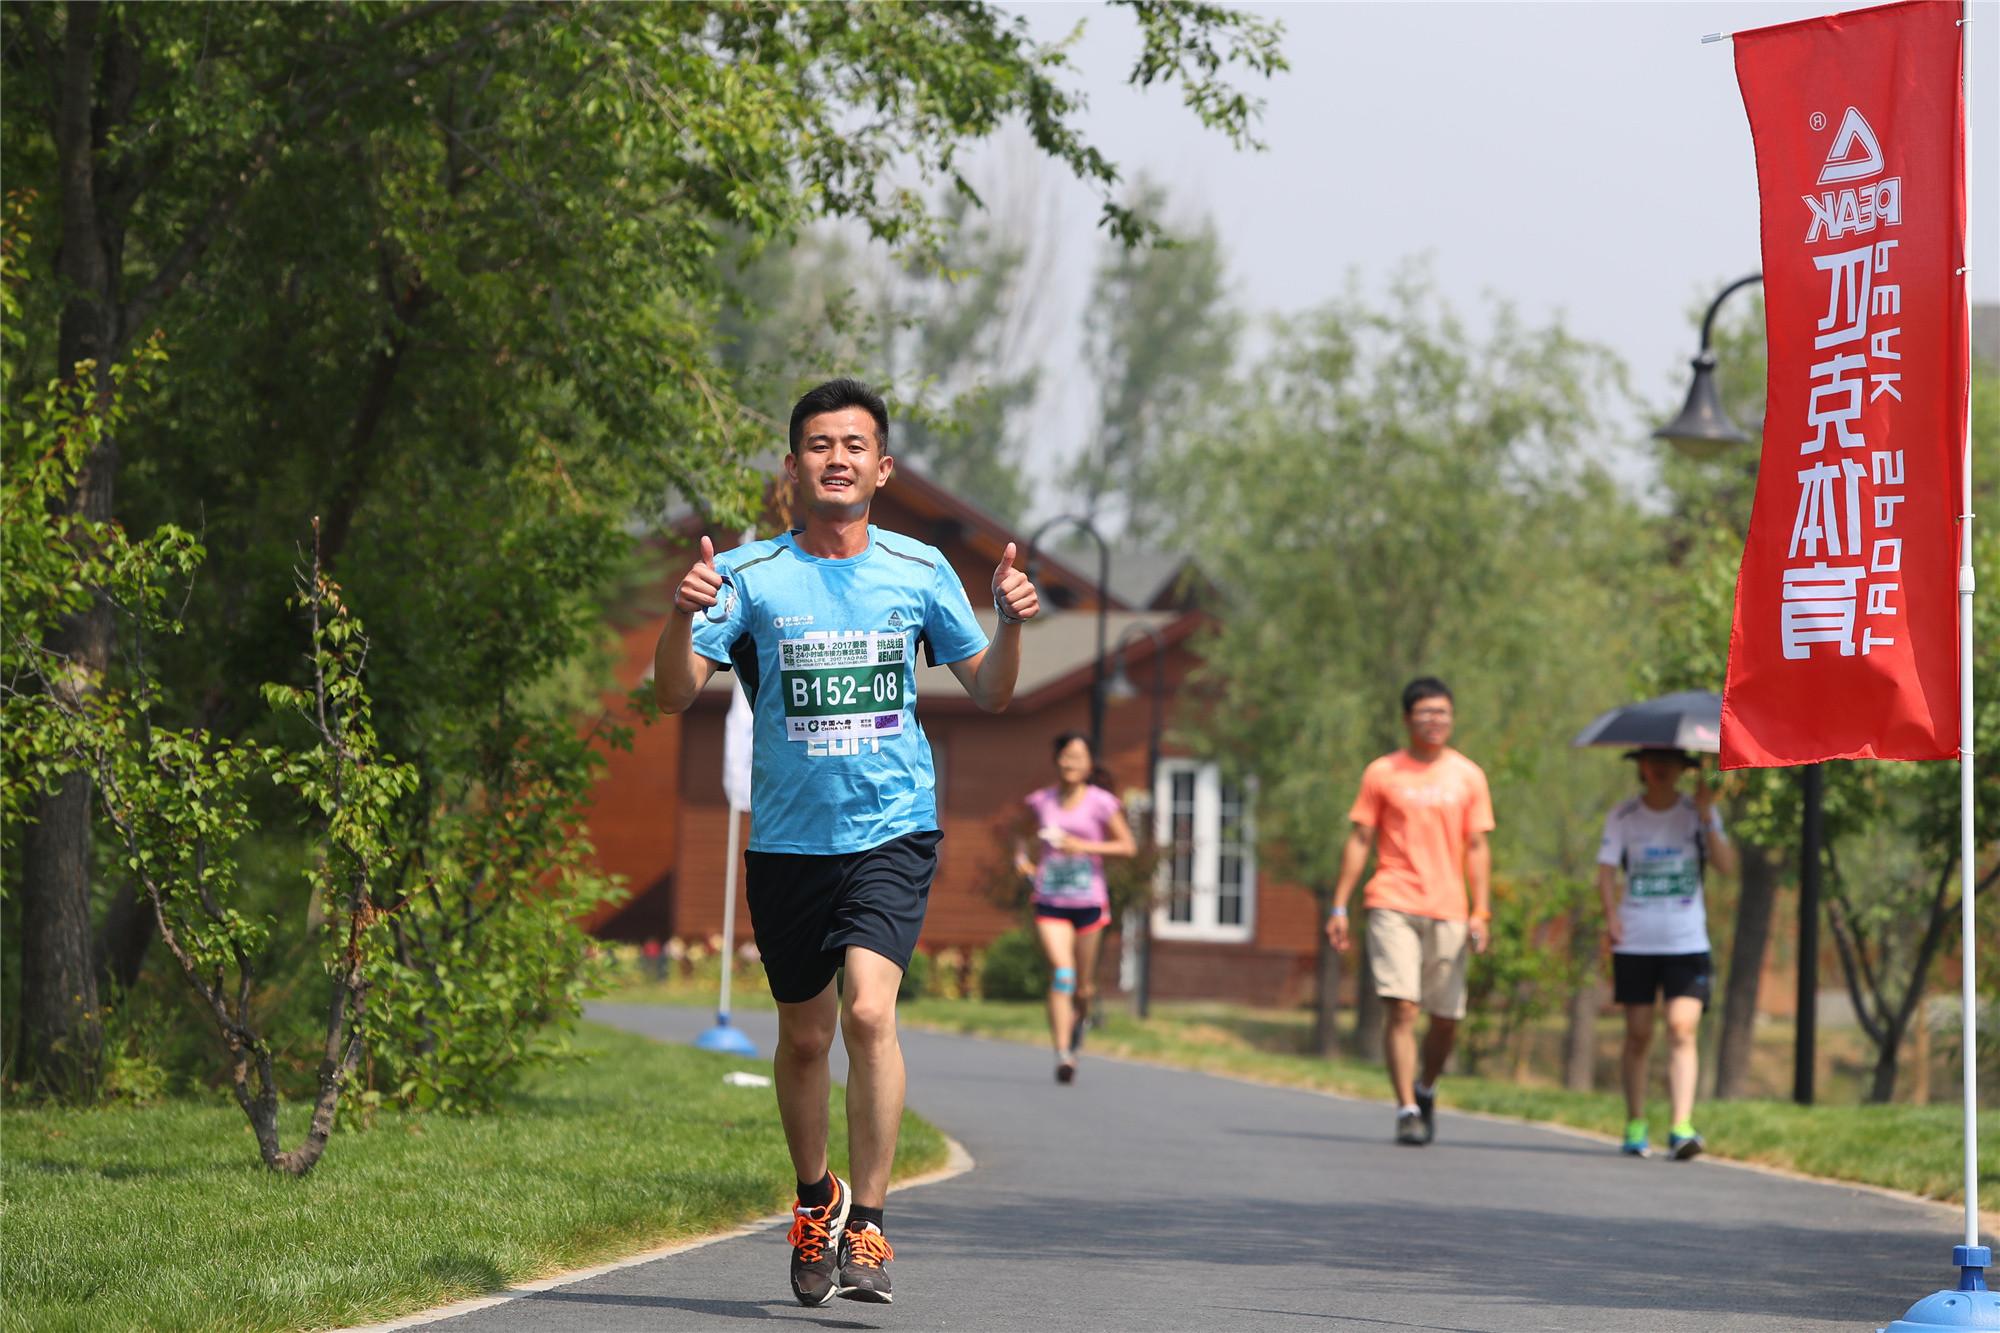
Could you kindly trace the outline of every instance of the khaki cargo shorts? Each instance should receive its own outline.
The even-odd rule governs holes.
[[[1367,949],[1377,992],[1380,997],[1420,1002],[1424,1011],[1436,1017],[1461,1020],[1467,1011],[1467,971],[1470,954],[1468,921],[1444,920],[1377,908],[1368,911]]]

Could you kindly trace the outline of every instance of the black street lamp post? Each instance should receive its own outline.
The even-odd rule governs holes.
[[[1105,696],[1122,701],[1138,696],[1125,670],[1125,651],[1140,634],[1151,639],[1154,649],[1150,687],[1151,704],[1146,763],[1146,789],[1149,801],[1144,845],[1151,849],[1157,843],[1158,811],[1153,807],[1158,798],[1158,774],[1165,713],[1165,639],[1151,626],[1141,621],[1128,626],[1121,634],[1113,651],[1117,670],[1102,692]],[[1141,1019],[1149,1015],[1150,996],[1152,895],[1150,890],[1139,914],[1137,979],[1134,990],[1135,1013]]]
[[[1802,766],[1800,774],[1802,804],[1794,1086],[1794,1101],[1802,1106],[1814,1103],[1814,1090],[1819,906],[1823,841],[1823,772],[1819,763]],[[1714,382],[1715,357],[1711,349],[1712,327],[1721,304],[1735,291],[1761,281],[1761,272],[1740,278],[1723,289],[1712,302],[1702,322],[1700,351],[1692,362],[1694,377],[1684,408],[1676,418],[1652,433],[1690,458],[1715,458],[1730,448],[1750,441],[1725,412]]]
[[[1038,563],[1038,549],[1042,539],[1054,526],[1067,523],[1077,527],[1095,543],[1098,553],[1096,651],[1090,705],[1090,742],[1093,755],[1101,755],[1105,693],[1106,650],[1110,553],[1108,545],[1089,519],[1076,515],[1058,515],[1041,524],[1028,539],[1024,569],[1031,582],[1035,579]]]
[[[1713,380],[1716,361],[1711,345],[1712,327],[1721,305],[1734,291],[1762,281],[1761,272],[1733,281],[1715,297],[1705,315],[1701,329],[1700,349],[1691,363],[1695,374],[1683,409],[1675,419],[1652,432],[1654,437],[1665,441],[1689,457],[1715,458],[1730,448],[1749,443],[1749,439],[1726,414]]]

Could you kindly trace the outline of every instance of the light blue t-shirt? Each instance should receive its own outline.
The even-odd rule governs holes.
[[[916,717],[916,655],[920,642],[934,665],[957,662],[988,646],[958,576],[936,548],[870,525],[868,549],[848,559],[819,559],[800,550],[794,532],[722,553],[714,561],[725,583],[717,604],[694,618],[694,651],[738,675],[754,709],[751,850],[833,855],[864,850],[904,835],[937,829],[932,751]]]

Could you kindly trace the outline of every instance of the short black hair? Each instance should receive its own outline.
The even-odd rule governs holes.
[[[811,389],[796,402],[790,415],[789,436],[790,452],[796,455],[802,443],[804,425],[812,417],[849,408],[859,407],[869,412],[875,422],[879,452],[886,453],[889,445],[889,419],[887,406],[882,396],[871,387],[855,379],[842,377],[827,381]]]
[[[1424,676],[1412,680],[1404,688],[1401,695],[1402,709],[1405,716],[1410,715],[1417,703],[1429,698],[1442,697],[1449,702],[1453,701],[1452,691],[1440,678]]]
[[[1052,747],[1052,759],[1060,759],[1062,753],[1072,742],[1083,742],[1091,757],[1091,770],[1086,780],[1089,785],[1098,787],[1108,792],[1114,792],[1115,780],[1112,774],[1099,760],[1096,747],[1088,734],[1074,730],[1065,730],[1054,737]]]
[[[1073,742],[1082,741],[1090,752],[1094,764],[1096,757],[1095,748],[1087,734],[1076,730],[1066,730],[1056,735],[1053,740],[1051,758],[1059,758],[1064,750]]]

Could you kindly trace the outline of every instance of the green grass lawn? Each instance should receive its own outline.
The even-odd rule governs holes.
[[[1886,1187],[1945,1201],[1961,1201],[1962,1147],[1958,1105],[1797,1105],[1768,1099],[1700,1103],[1695,1119],[1714,1155],[1830,1178]],[[1089,1037],[1085,1051],[1119,1055],[1209,1072],[1388,1101],[1386,1078],[1379,1065],[1345,1058],[1322,1059],[1270,1047],[1297,1044],[1304,1029],[1301,1015],[1210,1004],[1159,1006],[1144,1024],[1122,1011],[1111,1011]],[[1560,1124],[1614,1136],[1623,1130],[1623,1098],[1610,1093],[1576,1093],[1557,1087],[1482,1077],[1449,1076],[1440,1087],[1444,1107]],[[1031,1002],[923,1000],[901,1006],[906,1025],[1040,1044],[1049,1039],[1042,1005]],[[1979,1124],[1982,1199],[2000,1199],[2000,1113],[1981,1112]],[[1668,1115],[1663,1101],[1650,1109],[1656,1141],[1663,1139]]]
[[[245,1119],[232,1103],[91,1111],[11,1110],[0,1116],[0,1268],[5,1284],[0,1329],[36,1330],[320,1328],[381,1319],[722,1228],[788,1206],[792,1176],[770,1089],[725,1086],[725,1070],[768,1067],[586,1026],[577,1043],[589,1059],[543,1071],[500,1113],[481,1117],[382,1115],[371,1130],[336,1135],[319,1167],[302,1181],[272,1175],[259,1164]],[[897,1166],[904,1177],[942,1165],[947,1145],[936,1127],[906,1115]],[[782,1248],[773,1251],[772,1292],[784,1294]],[[306,1112],[293,1107],[284,1141],[296,1142]],[[845,1145],[839,1098],[834,1098],[834,1144]]]

